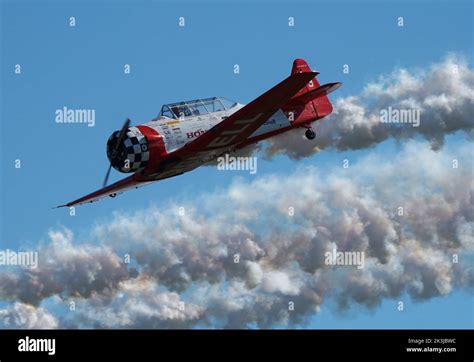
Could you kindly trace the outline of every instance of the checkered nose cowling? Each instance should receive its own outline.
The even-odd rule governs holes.
[[[137,127],[129,127],[121,144],[117,146],[117,141],[120,131],[114,132],[110,137],[107,143],[107,156],[113,167],[120,172],[127,173],[134,172],[142,168],[146,167],[149,159],[150,152],[148,148],[148,143],[146,138]],[[115,158],[114,155],[114,149],[115,153]]]

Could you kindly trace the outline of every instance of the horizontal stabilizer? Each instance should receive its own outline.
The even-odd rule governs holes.
[[[327,95],[339,88],[343,84],[340,82],[336,82],[334,83],[329,83],[321,86],[316,89],[298,96],[290,100],[285,106],[296,106],[303,105],[313,100]]]

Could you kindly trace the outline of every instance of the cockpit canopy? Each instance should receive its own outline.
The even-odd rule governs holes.
[[[210,97],[212,98],[199,99],[168,104],[163,106],[160,113],[160,116],[177,119],[181,117],[189,117],[209,114],[210,113],[227,110],[235,106],[237,103],[222,97]]]

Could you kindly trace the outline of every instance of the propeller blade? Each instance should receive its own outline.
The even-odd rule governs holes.
[[[119,147],[126,135],[126,133],[130,125],[131,121],[129,118],[127,118],[121,129],[116,141],[114,150],[113,151],[111,157],[112,161],[117,155],[117,152],[119,148]],[[106,173],[103,184],[103,187],[106,187],[108,182],[108,178],[109,178],[112,166],[112,162],[111,162]]]
[[[108,180],[112,166],[112,164],[110,164],[106,173],[106,175],[104,179],[103,186],[101,187],[106,187],[107,185]]]
[[[127,118],[124,124],[121,129],[118,137],[116,142],[116,146],[115,149],[117,150],[119,146],[123,140],[126,134],[126,132],[131,123],[130,119]]]

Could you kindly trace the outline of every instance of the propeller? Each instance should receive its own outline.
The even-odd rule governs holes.
[[[121,129],[114,146],[111,152],[111,155],[110,159],[111,161],[105,176],[103,184],[103,187],[106,187],[112,166],[112,162],[114,161],[117,156],[119,147],[121,144],[131,123],[130,119],[127,118]]]

